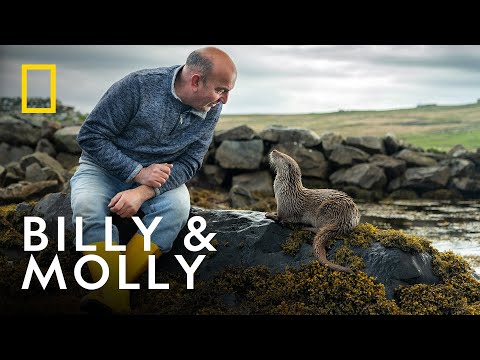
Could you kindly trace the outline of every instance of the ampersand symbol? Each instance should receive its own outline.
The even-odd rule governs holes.
[[[184,244],[187,249],[194,252],[202,250],[204,247],[211,251],[217,251],[210,242],[217,233],[210,233],[205,237],[200,233],[205,230],[207,225],[205,219],[200,216],[195,216],[188,220],[188,229],[191,231],[184,237]],[[197,245],[192,245],[190,240],[194,235],[201,243]],[[194,225],[195,222],[200,222],[200,227],[197,229]]]

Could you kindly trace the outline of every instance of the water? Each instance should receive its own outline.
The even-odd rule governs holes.
[[[432,245],[440,251],[450,250],[459,255],[463,256],[472,266],[476,273],[480,275],[480,201],[459,201],[455,202],[447,201],[419,200],[399,200],[394,202],[364,203],[358,203],[362,215],[361,223],[369,222],[381,229],[391,229],[402,230],[405,234],[420,236],[432,241]]]

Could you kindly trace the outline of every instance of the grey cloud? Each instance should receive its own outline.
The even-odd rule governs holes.
[[[365,104],[377,108],[384,108],[395,103],[416,105],[420,99],[433,98],[436,93],[449,94],[449,101],[463,103],[476,101],[480,93],[480,46],[468,45],[342,45],[285,46],[274,45],[216,45],[231,55],[237,65],[238,79],[228,104],[224,108],[224,113],[273,112],[310,112],[342,108],[365,108]],[[57,63],[57,95],[59,99],[86,112],[91,110],[98,100],[112,83],[134,70],[184,63],[190,51],[206,45],[122,45],[108,46],[69,45],[65,46],[0,46],[0,96],[20,96],[20,77],[19,66],[23,63]]]
[[[314,46],[301,46],[273,47],[269,50],[278,56],[282,56],[296,58],[321,59],[333,60],[358,64],[384,65],[389,66],[422,67],[435,67],[477,72],[480,71],[480,46],[476,45],[343,45],[333,46],[318,45]]]

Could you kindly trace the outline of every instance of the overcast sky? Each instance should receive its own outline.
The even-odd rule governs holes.
[[[224,106],[223,114],[274,113],[278,114],[324,112],[343,110],[377,110],[415,107],[419,104],[457,105],[477,102],[480,97],[480,45],[474,45],[292,45],[215,45],[230,54],[237,66],[238,76],[235,88],[231,93],[228,104]],[[132,71],[140,69],[183,64],[191,51],[207,45],[146,45],[104,46],[70,45],[26,46],[0,45],[0,96],[21,96],[21,64],[57,64],[57,99],[83,112],[90,112],[93,107],[110,85]],[[47,72],[29,72],[29,96],[48,96]]]

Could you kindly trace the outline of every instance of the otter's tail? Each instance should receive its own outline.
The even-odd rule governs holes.
[[[328,260],[326,254],[326,245],[329,240],[336,237],[342,233],[337,227],[333,226],[327,226],[320,229],[315,236],[313,244],[315,254],[321,264],[325,265],[331,269],[334,270],[352,273],[351,269],[333,263]]]

